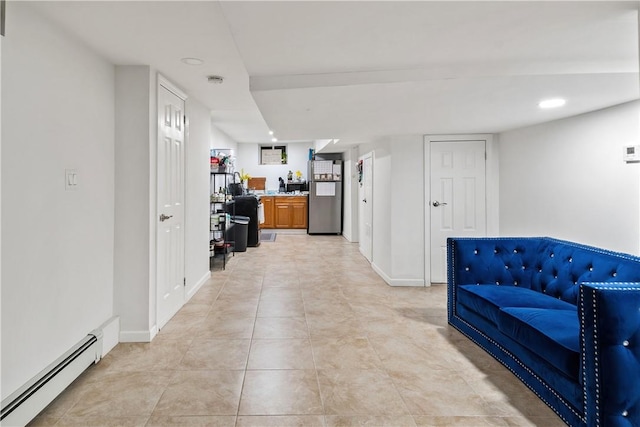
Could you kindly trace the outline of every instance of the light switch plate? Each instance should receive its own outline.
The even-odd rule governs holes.
[[[77,190],[78,181],[78,177],[77,170],[75,169],[65,169],[65,190],[68,191],[73,191]]]

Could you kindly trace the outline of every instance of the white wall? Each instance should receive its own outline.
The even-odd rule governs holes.
[[[157,109],[158,101],[158,71],[152,68],[150,69],[149,92],[150,108],[148,108],[148,122],[150,139],[147,144],[148,152],[149,174],[146,178],[149,183],[148,209],[147,216],[149,263],[148,267],[149,273],[149,283],[147,287],[149,291],[149,300],[142,303],[148,304],[149,308],[147,324],[150,325],[149,334],[150,339],[153,339],[158,330],[157,325],[157,254],[156,250],[157,244],[158,209],[157,204],[157,161],[158,129],[158,113]],[[147,341],[135,334],[129,337],[131,341]],[[185,168],[189,166],[185,164]]]
[[[375,269],[381,273],[387,282],[392,278],[391,261],[392,257],[391,248],[391,236],[392,232],[391,225],[392,217],[391,212],[393,208],[390,202],[392,188],[391,181],[392,172],[391,152],[387,142],[375,146],[374,150],[373,165],[374,181],[375,185],[373,189],[373,213],[372,264]]]
[[[391,157],[391,190],[387,200],[391,206],[391,221],[389,225],[391,229],[391,271],[392,285],[403,286],[424,286],[425,240],[424,217],[424,144],[422,135],[392,136],[390,141]]]
[[[238,143],[225,133],[218,128],[212,123],[210,125],[210,148],[219,149],[231,149],[235,153],[237,153]]]
[[[360,145],[359,156],[373,151],[373,211],[372,268],[391,286],[424,286],[424,237],[424,174],[423,135],[399,135],[388,137],[375,143]]]
[[[210,149],[219,149],[230,150],[232,158],[237,157],[238,149],[238,143],[235,141],[228,135],[215,126],[212,121],[210,125]],[[207,182],[208,190],[211,194],[217,192],[220,187],[223,187],[234,181],[227,175],[210,175]],[[228,172],[240,171],[240,167],[234,169],[237,165],[237,158],[227,171]],[[210,156],[210,151],[207,157],[207,160]]]
[[[1,162],[2,132],[2,120],[0,119],[0,188],[1,190],[2,160]],[[0,82],[1,82],[2,76],[1,77],[2,63],[2,46],[4,37],[0,37]],[[0,245],[0,289],[2,289],[2,262],[1,249],[2,245]],[[0,377],[2,373],[2,344],[0,338]],[[2,103],[2,87],[1,83],[0,84],[0,118],[2,117],[2,111],[1,107]],[[2,200],[0,196],[0,242],[2,238],[1,225],[1,214],[2,210],[1,206]],[[0,291],[0,308],[2,305],[2,292]],[[0,316],[0,332],[2,329],[2,316]],[[1,400],[4,396],[0,396]],[[2,386],[0,384],[0,389]]]
[[[115,210],[114,305],[114,312],[120,316],[121,338],[127,341],[142,339],[136,337],[148,335],[151,327],[151,307],[149,303],[152,283],[150,266],[151,260],[150,244],[151,232],[150,226],[151,168],[150,154],[151,132],[149,117],[151,109],[151,87],[152,73],[149,66],[116,66],[115,127]]]
[[[499,134],[500,160],[500,229],[502,235],[546,235],[636,254],[640,252],[639,199],[640,163],[627,164],[622,161],[623,145],[638,144],[640,124],[640,102],[636,101],[595,112]]]
[[[113,295],[114,172],[114,67],[35,14],[27,2],[11,2],[6,9],[9,26],[2,48],[2,200],[2,398],[13,392],[90,332],[112,316]],[[64,191],[64,168],[77,168],[79,182],[77,191]]]
[[[191,96],[186,102],[186,112],[188,120],[186,143],[186,197],[185,220],[185,274],[187,286],[187,293],[189,297],[210,277],[209,262],[209,175],[210,167],[209,160],[210,140],[212,136],[209,110]]]
[[[295,143],[285,143],[287,146],[287,158],[288,164],[284,165],[259,165],[259,144],[255,143],[242,143],[238,144],[236,168],[239,171],[242,167],[246,173],[253,177],[266,177],[266,188],[272,190],[278,190],[278,177],[282,177],[286,182],[289,169],[294,173],[299,169],[303,175],[303,179],[307,180],[308,166],[308,159],[309,149],[314,147],[312,142],[297,142]]]

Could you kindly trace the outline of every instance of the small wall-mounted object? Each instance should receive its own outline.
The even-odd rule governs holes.
[[[77,190],[78,184],[78,173],[76,169],[65,169],[65,190],[68,191],[73,191]]]
[[[640,162],[640,145],[628,145],[623,147],[623,160],[628,163],[633,163]]]

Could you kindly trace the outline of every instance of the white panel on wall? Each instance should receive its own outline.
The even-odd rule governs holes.
[[[156,164],[149,159],[152,134],[149,123],[151,99],[150,91],[152,74],[149,66],[117,66],[115,72],[115,109],[116,113],[115,128],[115,201],[114,312],[120,316],[121,340],[127,335],[126,340],[137,340],[142,336],[150,339],[150,328],[156,315],[149,302],[153,301],[151,285],[153,281],[151,266],[150,248],[155,246],[149,242],[155,238],[155,233],[151,234],[150,201],[153,196],[150,176],[155,173],[151,168]],[[164,117],[170,120],[170,111]]]
[[[202,286],[211,275],[209,268],[209,208],[210,146],[213,135],[209,110],[191,96],[187,98],[185,108],[188,120],[186,142],[185,199],[186,206],[185,213],[185,262],[186,292],[189,299]]]
[[[387,280],[393,277],[392,264],[392,245],[393,231],[392,204],[389,197],[393,194],[392,187],[392,179],[393,175],[392,162],[392,158],[389,141],[386,140],[374,145],[373,168],[373,197],[372,246],[372,261],[373,267],[377,269],[379,273],[387,276]]]
[[[424,261],[425,257],[424,244],[424,185],[423,176],[424,170],[423,139],[422,135],[398,135],[390,138],[391,160],[391,168],[388,172],[391,178],[389,192],[382,196],[382,203],[386,204],[390,210],[390,236],[392,247],[389,255],[391,260],[391,270],[389,275],[393,285],[404,286],[424,286]],[[379,171],[375,168],[374,186],[378,183]]]
[[[114,67],[34,12],[28,2],[16,2],[7,7],[7,22],[11,23],[11,36],[2,39],[2,207],[2,367],[2,399],[13,392],[113,315],[114,197]],[[77,169],[79,180],[77,191],[65,191],[64,169]]]
[[[547,235],[631,253],[638,253],[640,234],[638,216],[640,205],[640,164],[625,164],[621,155],[623,145],[637,143],[640,124],[640,101],[635,101],[606,109],[544,124],[500,133],[500,227],[502,235]]]

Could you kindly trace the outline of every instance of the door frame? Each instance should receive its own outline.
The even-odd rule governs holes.
[[[499,153],[497,136],[492,134],[464,134],[454,135],[424,135],[424,142],[424,228],[425,232],[424,245],[425,263],[424,280],[425,286],[432,286],[430,281],[431,275],[431,211],[430,207],[431,195],[431,186],[430,155],[432,142],[455,142],[473,140],[484,140],[486,153],[485,173],[486,231],[488,236],[499,236]]]
[[[154,331],[156,334],[163,325],[160,324],[159,304],[161,296],[158,290],[158,252],[159,248],[158,233],[158,220],[160,213],[158,209],[159,173],[159,166],[158,145],[161,134],[161,125],[158,119],[159,115],[159,93],[163,88],[174,94],[186,104],[183,113],[185,117],[185,123],[183,123],[183,129],[184,133],[183,140],[184,147],[183,160],[183,172],[185,178],[186,172],[187,145],[188,132],[186,115],[187,113],[186,103],[188,95],[160,73],[157,73],[156,83],[155,104],[155,118],[156,122],[153,155],[154,153],[154,165],[155,171],[154,175],[155,183],[153,207],[152,208],[154,213],[153,217],[154,261],[153,269],[155,300],[155,326]],[[183,219],[183,246],[185,249],[183,252],[184,259],[182,264],[184,270],[182,273],[186,279],[186,236],[187,232],[186,215],[187,206],[186,187],[186,179],[183,178],[183,208],[184,212]],[[183,289],[183,306],[187,299],[186,285]]]

